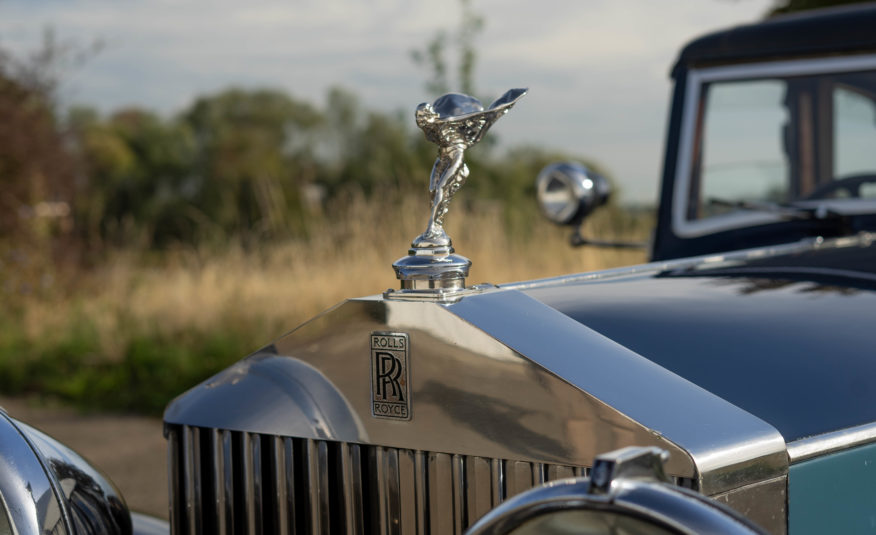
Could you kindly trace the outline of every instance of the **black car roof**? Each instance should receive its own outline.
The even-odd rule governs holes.
[[[689,43],[682,51],[672,72],[673,78],[685,68],[749,61],[757,61],[805,56],[860,53],[876,50],[876,2],[867,4],[815,10],[799,14],[780,16],[755,24],[743,25],[703,36]]]

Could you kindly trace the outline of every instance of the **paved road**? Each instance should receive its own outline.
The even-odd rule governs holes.
[[[75,450],[102,470],[118,486],[126,500],[130,509],[166,518],[168,509],[166,461],[166,443],[162,434],[162,423],[159,419],[131,416],[83,414],[71,409],[41,408],[16,399],[0,398],[0,404],[9,414],[50,435]]]

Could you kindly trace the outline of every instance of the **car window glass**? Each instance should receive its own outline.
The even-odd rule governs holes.
[[[707,82],[702,85],[696,115],[686,219],[691,220],[707,218],[766,204],[825,199],[876,199],[876,71],[832,72],[789,76]],[[742,203],[748,204],[747,208],[735,207]]]
[[[713,85],[707,90],[702,122],[702,140],[700,169],[701,185],[698,210],[699,218],[726,212],[727,208],[713,205],[709,200],[744,201],[760,200],[785,201],[788,195],[788,164],[783,145],[783,133],[788,114],[783,104],[785,85],[782,80],[762,80],[717,84]]]
[[[833,93],[834,123],[834,145],[835,149],[834,168],[834,178],[838,179],[865,174],[876,175],[876,102],[864,93],[846,86],[837,86]],[[876,197],[875,184],[862,184],[860,197]]]

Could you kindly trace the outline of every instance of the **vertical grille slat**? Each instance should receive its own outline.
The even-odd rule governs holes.
[[[309,507],[309,530],[312,535],[326,534],[330,532],[330,509],[329,476],[327,470],[323,470],[319,467],[328,467],[328,447],[326,441],[306,440],[305,463],[307,474],[307,487]]]
[[[261,506],[262,498],[261,457],[261,444],[259,434],[242,433],[242,471],[243,475],[245,524],[247,533],[258,534],[262,532]]]
[[[231,445],[231,432],[213,429],[211,430],[213,455],[212,464],[215,499],[216,525],[216,531],[218,535],[226,535],[233,532],[233,495],[234,491],[232,477],[233,473]]]
[[[377,486],[377,497],[379,505],[378,524],[379,533],[384,533],[395,535],[400,534],[400,482],[398,450],[391,448],[376,447]]]
[[[533,485],[533,474],[534,470],[533,463],[522,461],[508,461],[506,464],[506,494],[505,499],[510,498],[532,487]]]
[[[313,535],[394,534],[431,534],[460,533],[501,502],[542,482],[587,474],[587,468],[319,440],[274,436],[228,430],[167,425],[170,500],[170,522],[174,535],[216,533],[220,535],[309,533]]]
[[[493,506],[493,498],[492,494],[493,490],[493,479],[490,460],[482,457],[469,457],[467,467],[467,498],[468,522],[471,524],[489,511]]]
[[[184,502],[184,506],[187,531],[191,534],[201,534],[202,507],[201,492],[200,438],[197,428],[186,426],[183,430],[182,442]]]
[[[465,518],[466,514],[465,505],[465,493],[466,485],[463,456],[454,454],[451,458],[451,471],[453,490],[453,513],[454,533],[458,535],[462,535],[463,529],[465,525]]]
[[[540,463],[533,463],[532,467],[533,471],[532,482],[533,480],[533,486],[537,486],[542,484],[547,481],[546,477],[547,465]]]
[[[491,459],[491,470],[492,506],[494,507],[498,506],[506,498],[505,483],[505,465],[503,461],[499,459]]]
[[[560,479],[575,477],[575,470],[571,467],[559,465],[550,465],[547,470],[547,477],[548,481],[554,481]]]
[[[274,523],[277,535],[289,535],[294,533],[294,473],[292,443],[291,439],[279,437],[273,437],[271,450],[274,486]]]
[[[429,532],[433,534],[442,534],[451,533],[453,528],[453,499],[452,494],[453,484],[451,470],[451,456],[443,453],[429,453],[427,464],[429,523]]]
[[[360,445],[342,443],[341,448],[342,494],[344,505],[345,533],[349,535],[355,535],[363,532],[364,527],[363,510],[362,464]]]
[[[168,447],[167,452],[168,481],[169,511],[169,523],[174,533],[183,533],[182,524],[184,517],[184,512],[179,504],[180,477],[181,473],[179,458],[180,454],[179,434],[178,430],[174,428],[170,428],[167,432]]]
[[[416,453],[411,450],[399,450],[398,455],[400,514],[400,534],[405,535],[415,535],[423,532],[419,530],[419,517],[421,510],[418,506],[418,493],[416,459]]]
[[[428,481],[427,454],[421,451],[417,451],[414,455],[415,484],[416,488],[416,533],[426,533],[426,529],[429,519],[429,512],[427,507],[428,499]]]

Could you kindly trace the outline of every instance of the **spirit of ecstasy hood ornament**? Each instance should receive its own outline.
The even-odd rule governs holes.
[[[469,171],[463,160],[464,151],[481,140],[491,126],[503,115],[526,93],[527,89],[511,89],[485,109],[477,98],[458,93],[451,93],[441,96],[432,103],[421,103],[416,110],[416,123],[424,132],[426,139],[438,145],[438,154],[430,176],[431,212],[426,230],[414,240],[408,256],[400,259],[393,264],[397,276],[401,281],[402,291],[409,290],[432,293],[447,293],[462,289],[471,263],[468,259],[454,254],[451,240],[444,230],[443,225],[449,202],[468,177]]]

